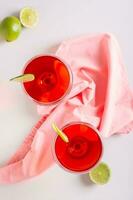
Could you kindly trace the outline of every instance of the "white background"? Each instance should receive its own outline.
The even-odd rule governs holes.
[[[15,75],[20,74],[25,62],[33,56],[42,53],[46,53],[53,52],[55,48],[63,39],[67,39],[77,35],[96,32],[111,32],[115,34],[120,44],[123,54],[124,62],[127,68],[131,86],[133,86],[133,25],[132,21],[133,17],[133,0],[46,0],[0,0],[0,17],[1,19],[8,15],[17,14],[22,7],[29,5],[35,7],[39,11],[40,19],[38,26],[32,30],[24,29],[19,39],[11,43],[0,41],[0,80],[7,80]],[[0,185],[0,200],[7,200],[66,200],[70,199],[85,200],[133,200],[133,194],[133,134],[122,136],[114,136],[105,141],[105,151],[103,159],[105,161],[109,164],[112,170],[112,177],[110,183],[104,186],[97,186],[89,183],[85,176],[72,175],[64,171],[55,165],[46,172],[35,178],[24,182],[12,185]],[[0,162],[2,166],[13,153],[21,143],[39,117],[36,112],[36,107],[23,93],[21,87],[16,84],[10,85],[5,82],[3,86],[5,92],[7,88],[7,94],[4,94],[6,98],[0,108]],[[1,91],[0,96],[2,102],[3,95]]]

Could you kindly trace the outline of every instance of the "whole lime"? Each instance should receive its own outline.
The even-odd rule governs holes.
[[[0,31],[1,35],[5,38],[6,41],[10,42],[16,40],[20,34],[22,29],[21,24],[18,18],[14,16],[10,16],[5,18],[4,18],[1,23],[0,26]]]

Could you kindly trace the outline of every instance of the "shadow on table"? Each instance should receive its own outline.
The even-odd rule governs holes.
[[[4,44],[6,42],[2,36],[0,36],[0,44]]]
[[[90,179],[88,175],[89,174],[82,174],[84,175],[80,175],[80,179],[83,185],[91,187],[94,187],[95,185]]]
[[[34,118],[35,117],[37,119],[41,118],[38,116],[37,109],[37,104],[25,94],[24,96],[23,94],[23,108],[25,111],[26,112],[32,117]]]
[[[11,16],[15,16],[19,18],[20,10],[14,12],[13,13],[12,11]]]
[[[46,52],[49,54],[55,54],[55,53],[58,48],[60,44],[59,42],[58,44],[56,44],[52,46],[50,46],[50,47],[46,49]]]

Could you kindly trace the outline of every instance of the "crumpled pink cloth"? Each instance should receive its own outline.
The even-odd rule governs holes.
[[[43,116],[33,129],[22,145],[8,163],[8,164],[0,169],[0,183],[14,183],[37,175],[50,167],[54,161],[51,150],[51,143],[54,133],[51,127],[51,122],[56,122],[60,128],[71,121],[84,121],[90,123],[99,129],[101,136],[108,137],[114,134],[127,133],[133,129],[133,93],[128,84],[127,75],[124,68],[119,47],[115,38],[110,34],[100,34],[96,35],[89,35],[62,42],[55,54],[69,64],[73,73],[73,86],[71,92],[60,104],[51,107],[41,106],[37,106],[38,113]]]

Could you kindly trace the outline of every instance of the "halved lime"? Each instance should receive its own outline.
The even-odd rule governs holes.
[[[101,184],[99,185],[106,184],[109,180],[111,175],[111,171],[108,165],[102,162],[103,163],[101,163],[96,167],[90,171],[89,176],[92,182],[94,182],[96,184]]]
[[[18,76],[10,79],[10,81],[24,82],[29,82],[34,80],[35,78],[36,77],[32,74],[25,74]]]
[[[22,9],[21,8],[20,15],[20,20],[23,26],[29,28],[31,28],[35,26],[38,22],[38,13],[36,9],[30,7],[26,7]]]

